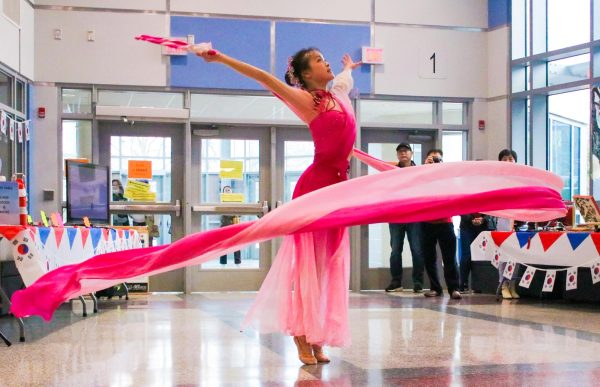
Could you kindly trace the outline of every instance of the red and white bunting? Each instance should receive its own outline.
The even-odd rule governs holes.
[[[5,112],[1,111],[0,114],[0,132],[1,130],[2,134],[6,134],[7,127],[8,123],[8,118]]]
[[[578,268],[576,267],[572,267],[567,269],[566,282],[566,290],[572,290],[577,289],[577,274]]]
[[[14,141],[15,127],[15,121],[9,118],[8,119],[9,135],[9,139],[12,141]]]
[[[506,264],[503,274],[504,278],[509,279],[509,281],[513,277],[516,265],[515,261],[509,260]]]
[[[501,256],[500,252],[497,249],[494,254],[493,258],[491,261],[492,265],[496,268],[498,268]]]
[[[547,270],[543,285],[542,292],[552,292],[555,283],[556,277],[556,270]]]
[[[23,141],[23,129],[24,123],[22,122],[17,122],[17,135],[18,143],[22,143]]]
[[[597,259],[592,265],[590,268],[591,271],[592,281],[595,284],[599,282],[600,282],[600,259]]]
[[[527,267],[527,268],[521,279],[518,285],[525,288],[529,288],[534,277],[535,273],[537,269],[533,267]]]

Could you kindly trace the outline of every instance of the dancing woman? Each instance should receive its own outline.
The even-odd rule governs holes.
[[[49,321],[55,310],[67,300],[111,286],[142,275],[149,276],[187,266],[200,264],[252,244],[284,236],[284,240],[257,297],[243,324],[255,324],[262,333],[284,332],[294,337],[301,361],[307,364],[329,361],[321,349],[323,345],[346,346],[351,342],[348,327],[349,243],[345,227],[360,224],[417,222],[460,214],[482,212],[497,216],[535,221],[548,220],[564,216],[566,211],[560,195],[563,180],[554,174],[522,165],[487,161],[436,164],[432,166],[399,169],[355,149],[354,156],[378,170],[387,172],[347,180],[348,161],[355,138],[355,120],[347,93],[352,87],[351,70],[359,66],[346,55],[343,59],[344,70],[335,79],[328,64],[316,48],[301,50],[291,59],[286,75],[287,85],[264,71],[213,50],[203,50],[197,45],[194,52],[208,61],[222,63],[259,82],[281,99],[309,126],[315,145],[315,161],[303,174],[296,187],[293,200],[258,219],[189,235],[168,245],[100,254],[79,263],[59,267],[42,275],[27,287],[14,293],[10,310],[17,318],[38,315]],[[28,237],[11,243],[31,243]],[[332,80],[332,88],[328,91],[325,86]]]
[[[350,251],[347,232],[344,227],[327,230],[286,236],[270,271],[262,286],[256,301],[245,322],[256,324],[262,332],[281,331],[293,336],[298,350],[299,359],[305,364],[330,361],[322,350],[323,345],[342,346],[349,344],[350,338],[347,320]],[[353,62],[349,55],[342,57],[343,71],[335,78],[328,63],[316,47],[299,50],[290,60],[284,83],[271,74],[219,52],[202,50],[196,53],[208,62],[217,62],[228,66],[242,74],[256,80],[286,103],[309,128],[314,142],[315,150],[314,161],[301,176],[294,190],[293,199],[315,190],[346,180],[356,132],[354,114],[348,96],[353,84],[351,71],[362,63]],[[327,90],[327,84],[333,80],[331,90]]]

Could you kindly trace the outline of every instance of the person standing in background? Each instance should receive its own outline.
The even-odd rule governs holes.
[[[454,299],[461,299],[462,297],[459,291],[459,275],[456,260],[456,237],[451,217],[423,222],[422,233],[423,253],[426,270],[430,280],[431,287],[430,291],[423,293],[427,297],[437,297],[442,296],[443,290],[439,278],[437,270],[437,257],[436,246],[438,242],[441,250],[445,281],[451,298]],[[443,153],[441,149],[433,149],[428,152],[425,160],[425,164],[443,163]]]
[[[124,189],[122,184],[119,179],[112,179],[112,201],[124,201],[128,200],[124,197]],[[130,226],[129,220],[129,216],[125,214],[115,214],[112,218],[114,226]]]
[[[424,265],[421,238],[421,223],[417,222],[413,223],[390,223],[389,226],[391,251],[390,258],[390,262],[391,282],[385,290],[387,292],[395,292],[403,290],[402,282],[403,270],[402,257],[405,235],[407,236],[409,245],[411,251],[413,266],[412,278],[413,282],[413,291],[416,293],[422,292],[423,286]],[[403,142],[396,147],[398,163],[394,165],[400,168],[415,166],[413,159],[413,153],[410,144]]]
[[[504,272],[507,262],[499,262],[498,268],[499,280],[499,287],[500,285],[503,299],[519,299],[520,297],[516,289],[516,279],[507,280],[504,276]],[[504,149],[498,153],[498,161],[517,163],[517,155],[515,151],[511,149]],[[497,218],[497,222],[496,231],[514,231],[514,220],[503,218]],[[518,266],[514,269],[517,273]]]

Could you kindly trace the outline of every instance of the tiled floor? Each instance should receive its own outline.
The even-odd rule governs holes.
[[[537,386],[598,386],[600,378],[600,306],[587,304],[570,304],[559,301],[545,302],[533,299],[497,303],[494,297],[485,295],[467,295],[460,302],[442,298],[430,299],[411,293],[364,292],[352,295],[350,315],[353,342],[352,347],[327,349],[332,361],[328,365],[301,366],[291,339],[280,334],[260,335],[253,331],[239,332],[240,323],[255,293],[212,293],[189,295],[164,295],[136,296],[129,300],[102,301],[100,314],[84,318],[73,314],[66,304],[48,325],[35,317],[26,320],[26,343],[18,343],[18,325],[9,317],[0,318],[0,329],[14,342],[12,347],[0,346],[0,386],[158,386],[277,385],[320,386],[378,386],[382,385],[433,386],[441,385],[492,386],[520,385]]]

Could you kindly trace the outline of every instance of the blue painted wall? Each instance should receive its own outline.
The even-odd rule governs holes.
[[[184,37],[190,34],[194,35],[196,43],[211,41],[216,49],[241,60],[266,70],[270,68],[270,21],[220,19],[193,17],[173,16],[171,20],[171,36],[179,36]],[[206,63],[203,59],[192,55],[171,57],[171,86],[185,87],[237,89],[262,89],[258,83],[239,74],[225,66],[213,63]]]
[[[488,0],[488,28],[493,28],[504,25],[509,24],[510,20],[510,0]]]
[[[185,37],[190,34],[194,34],[196,43],[210,41],[216,49],[248,63],[269,71],[271,60],[270,21],[256,20],[222,19],[195,17],[173,16],[171,20],[171,36]],[[320,49],[336,73],[341,70],[341,58],[344,53],[348,53],[356,60],[360,59],[362,46],[370,45],[370,26],[284,22],[278,22],[275,26],[275,52],[276,74],[282,80],[287,67],[288,57],[302,48],[314,46]],[[225,66],[212,63],[206,63],[200,58],[190,55],[171,57],[170,85],[176,87],[258,90],[263,88],[254,81],[242,76]],[[371,93],[371,66],[366,65],[354,72],[355,86],[360,93]]]
[[[361,46],[370,46],[370,26],[324,24],[289,22],[276,22],[275,64],[276,74],[282,78],[287,68],[288,58],[300,49],[308,47],[318,47],[331,65],[334,72],[338,72],[342,69],[341,61],[342,55],[348,52],[356,62],[361,59]],[[361,93],[371,93],[371,65],[364,65],[353,73],[356,88]]]

